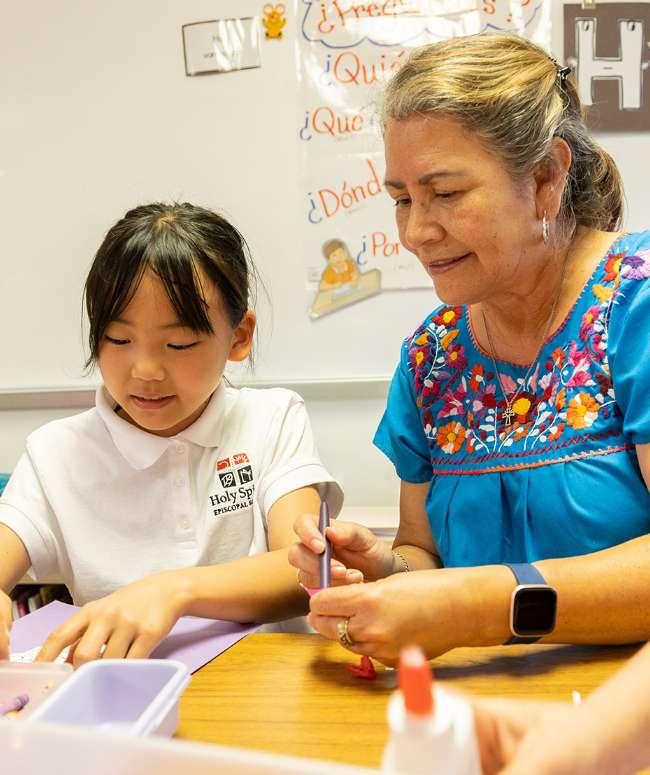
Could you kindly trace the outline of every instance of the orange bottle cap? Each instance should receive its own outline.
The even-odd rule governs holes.
[[[432,670],[419,646],[410,646],[403,649],[400,655],[398,668],[399,686],[403,696],[406,711],[411,714],[421,716],[431,715],[434,711],[434,704],[432,688],[433,680]]]

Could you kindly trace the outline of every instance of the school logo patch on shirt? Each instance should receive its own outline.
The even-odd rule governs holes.
[[[255,487],[252,467],[249,462],[249,456],[245,453],[238,453],[232,456],[232,463],[230,457],[218,460],[215,467],[217,476],[218,491],[214,494],[209,496],[215,517],[226,513],[248,508],[253,505],[253,495]]]

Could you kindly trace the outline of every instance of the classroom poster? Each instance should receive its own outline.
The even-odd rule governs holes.
[[[599,3],[591,8],[583,8],[582,4],[569,4],[564,6],[564,47],[566,63],[572,67],[586,112],[588,126],[596,131],[648,131],[650,127],[650,51],[650,2],[620,3]]]
[[[415,257],[399,243],[391,199],[383,191],[384,164],[382,143],[375,110],[381,87],[400,66],[411,48],[448,38],[485,31],[514,31],[550,49],[551,0],[385,0],[371,3],[352,0],[295,0],[298,79],[299,83],[297,135],[301,156],[302,228],[299,235],[307,269],[307,286],[312,319],[383,291],[431,286],[430,280]]]

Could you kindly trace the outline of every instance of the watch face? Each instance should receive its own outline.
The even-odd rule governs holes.
[[[514,597],[512,616],[513,631],[519,636],[528,637],[540,636],[552,632],[555,626],[557,599],[557,593],[553,588],[542,586],[523,586],[518,588]]]

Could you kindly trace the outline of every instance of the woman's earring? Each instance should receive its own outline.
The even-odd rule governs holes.
[[[547,243],[549,239],[549,231],[550,233],[549,220],[545,210],[542,220],[542,237],[544,242]]]

